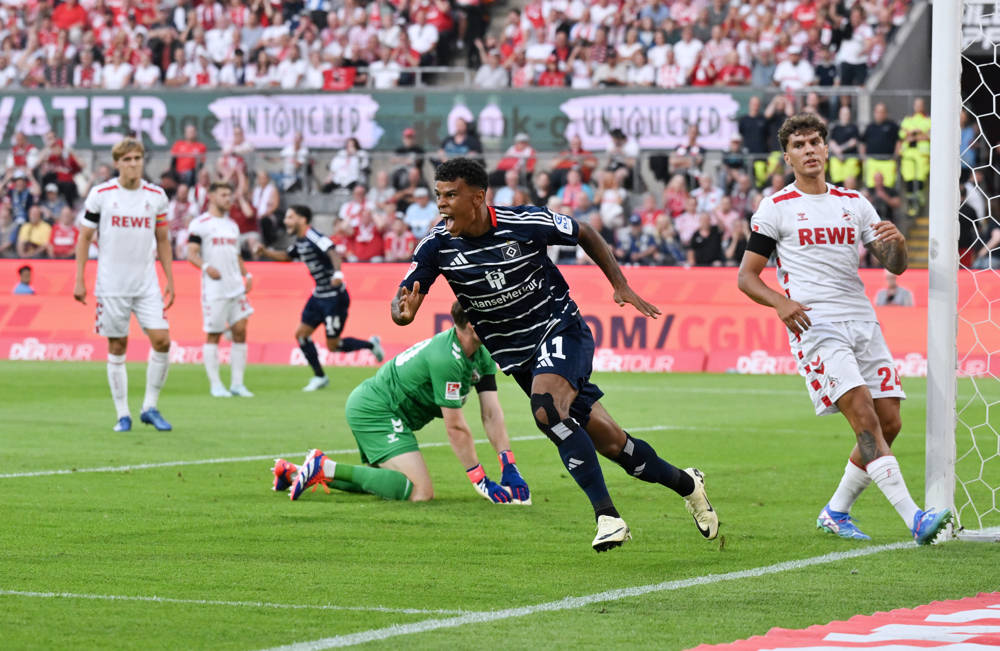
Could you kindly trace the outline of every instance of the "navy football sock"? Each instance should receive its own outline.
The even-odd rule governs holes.
[[[570,475],[587,495],[592,504],[596,517],[602,515],[620,516],[613,503],[608,491],[593,443],[587,434],[573,418],[567,418],[549,428],[550,438],[556,443],[561,458]]]
[[[614,460],[630,474],[646,482],[661,484],[673,490],[682,496],[690,495],[694,489],[694,481],[687,473],[662,459],[649,444],[626,433],[626,442],[621,452]]]
[[[308,338],[298,338],[299,346],[312,369],[317,377],[324,377],[325,374],[320,363],[317,350],[312,340]]]
[[[336,350],[340,352],[350,352],[363,349],[373,349],[373,344],[369,341],[351,337],[343,337],[340,341]]]

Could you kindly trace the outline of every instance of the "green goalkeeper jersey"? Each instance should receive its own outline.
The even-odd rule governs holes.
[[[464,403],[470,390],[486,375],[495,375],[497,367],[486,349],[482,344],[470,359],[464,354],[453,327],[414,345],[385,363],[374,376],[363,383],[362,388],[403,420],[410,429],[416,431],[435,418],[442,416],[441,407],[460,408]]]

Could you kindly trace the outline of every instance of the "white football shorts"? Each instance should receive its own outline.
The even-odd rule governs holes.
[[[804,376],[817,416],[840,412],[835,403],[850,389],[863,385],[868,387],[873,399],[892,397],[906,398],[891,354],[883,337],[879,323],[875,321],[846,321],[815,324],[798,337],[789,332],[790,349],[797,362],[800,374]]]
[[[95,331],[99,336],[118,338],[127,336],[129,332],[130,316],[134,313],[141,327],[146,330],[167,330],[169,326],[165,313],[163,299],[157,290],[157,292],[139,296],[118,296],[96,297],[96,316]]]
[[[221,333],[225,331],[226,327],[236,323],[250,316],[254,311],[244,294],[235,297],[210,299],[202,301],[203,321],[203,331],[207,333]]]

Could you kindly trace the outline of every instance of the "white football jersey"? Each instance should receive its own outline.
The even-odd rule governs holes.
[[[100,215],[97,223],[84,215],[82,225],[99,230],[97,283],[94,292],[96,296],[140,296],[160,291],[154,264],[156,256],[156,244],[155,227],[166,226],[168,199],[163,188],[142,180],[138,189],[130,190],[121,187],[116,178],[92,188],[85,201],[85,212]]]
[[[792,184],[762,200],[751,221],[751,230],[777,241],[777,279],[786,296],[812,309],[807,313],[813,323],[856,320],[865,321],[877,320],[858,273],[860,245],[872,242],[875,238],[873,227],[880,220],[872,204],[857,192],[829,185],[826,193],[817,195],[802,193]]]
[[[207,211],[189,224],[189,243],[194,235],[200,238],[201,255],[203,260],[202,271],[202,300],[237,297],[245,292],[239,261],[240,252],[239,245],[239,227],[228,215],[216,217]],[[210,265],[220,272],[221,278],[213,281],[204,270]]]

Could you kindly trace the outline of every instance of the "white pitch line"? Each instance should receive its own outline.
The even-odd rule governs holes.
[[[320,610],[351,611],[414,614],[462,615],[471,612],[463,610],[396,608],[377,606],[368,607],[362,606],[315,605],[305,604],[286,604],[263,602],[183,599],[154,596],[128,595],[104,595],[61,592],[40,592],[8,590],[0,589],[0,596],[10,596],[40,598],[58,598],[129,602],[130,601],[188,605],[200,605],[299,610]]]
[[[88,468],[58,469],[0,474],[0,479],[24,478],[85,473],[110,473],[193,465],[205,465],[270,460],[280,457],[291,457],[304,454],[302,450],[293,452],[239,457],[229,457],[193,460],[186,460]],[[673,430],[698,431],[727,431],[731,428],[721,428],[690,426],[659,425],[628,429],[635,432]],[[545,439],[543,435],[529,435],[525,436],[510,437],[510,441],[528,441]],[[358,449],[325,450],[326,455],[357,454]],[[420,448],[443,447],[451,444],[447,442],[428,442],[420,444]],[[772,429],[768,432],[797,433],[798,430],[776,430]],[[477,444],[487,443],[487,439],[476,439]],[[753,431],[752,429],[743,427],[740,431]]]
[[[657,592],[676,590],[728,581],[757,577],[860,557],[898,549],[917,548],[913,542],[907,542],[876,546],[842,552],[836,552],[816,557],[723,574],[711,574],[693,578],[618,589],[577,597],[569,597],[555,601],[497,611],[473,612],[447,619],[438,618],[387,627],[271,648],[266,651],[318,651],[331,648],[357,645],[404,635],[415,634],[473,624],[479,624],[541,613],[574,609],[595,603],[619,600]]]

